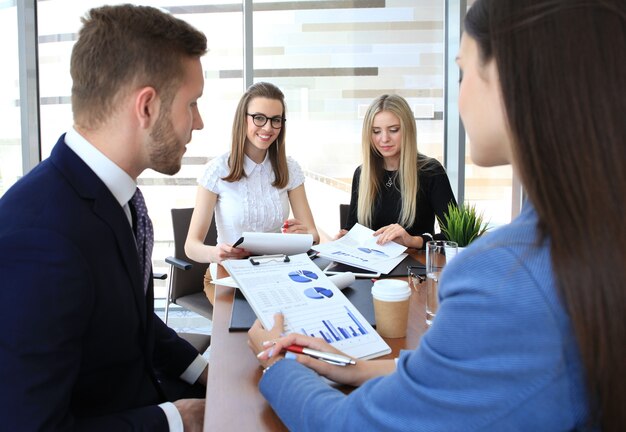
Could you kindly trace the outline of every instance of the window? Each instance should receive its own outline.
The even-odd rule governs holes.
[[[368,105],[381,94],[396,93],[406,98],[416,115],[419,151],[443,161],[443,52],[444,48],[443,15],[444,11],[440,0],[410,1],[321,1],[314,2],[254,2],[254,81],[272,81],[286,94],[288,126],[287,150],[305,169],[308,177],[305,183],[318,228],[331,236],[338,232],[339,203],[348,203],[352,173],[361,162],[361,134],[363,117]]]
[[[269,81],[279,86],[286,94],[288,126],[287,150],[303,167],[307,176],[306,187],[318,228],[331,237],[339,230],[339,204],[348,202],[352,174],[361,161],[361,128],[365,109],[374,98],[384,93],[396,93],[406,98],[416,114],[419,151],[444,162],[444,8],[441,0],[331,0],[297,1],[275,0],[253,0],[253,59],[254,81]],[[181,171],[171,178],[148,170],[138,178],[154,221],[156,242],[154,257],[156,270],[165,271],[163,258],[172,252],[171,207],[193,207],[195,201],[196,179],[209,159],[229,150],[234,112],[244,88],[243,4],[241,0],[186,1],[182,7],[170,0],[134,2],[165,8],[207,34],[209,53],[202,59],[205,76],[205,90],[198,106],[205,122],[204,130],[195,132],[184,158]],[[46,0],[38,2],[39,48],[42,157],[47,157],[57,139],[72,123],[70,99],[71,83],[69,68],[71,50],[81,24],[80,19],[91,7],[124,2]],[[0,108],[7,125],[0,133],[0,194],[21,175],[18,62],[2,69]],[[475,167],[466,156],[465,198],[479,207],[493,224],[509,222],[511,210],[511,168],[483,169]],[[17,60],[16,24],[16,7],[0,1],[0,24],[7,43],[0,48],[5,59]],[[166,295],[162,285],[156,292],[157,297]]]
[[[0,130],[0,197],[22,174],[22,150],[21,146],[19,69],[17,15],[17,6],[5,6],[0,2],[0,29],[4,43],[0,45],[0,58],[4,58],[4,63],[0,71],[0,116],[3,126]]]

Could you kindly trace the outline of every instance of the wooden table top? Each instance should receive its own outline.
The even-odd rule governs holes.
[[[217,285],[213,316],[213,321],[209,371],[207,388],[204,431],[223,431],[227,430],[250,431],[287,431],[286,427],[265,400],[258,390],[258,383],[263,373],[256,358],[247,345],[247,332],[229,332],[229,325],[235,289]],[[422,289],[412,294],[411,299],[406,338],[384,339],[392,349],[391,354],[381,358],[396,358],[401,349],[412,349],[418,346],[421,336],[427,329],[425,322],[425,297]],[[420,261],[424,262],[423,252],[411,251],[411,255]],[[220,268],[220,277],[226,276],[225,271]]]

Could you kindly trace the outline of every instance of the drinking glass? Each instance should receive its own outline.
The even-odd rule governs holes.
[[[438,284],[441,273],[446,263],[446,256],[451,258],[457,254],[458,246],[456,242],[438,240],[427,242],[426,249],[426,324],[431,325],[433,320],[436,315],[438,308]]]
[[[417,265],[415,266],[407,266],[408,274],[408,281],[410,289],[414,291],[413,295],[418,295],[419,316],[425,316],[425,305],[426,301],[425,296],[425,283],[426,279],[425,272],[425,265]]]

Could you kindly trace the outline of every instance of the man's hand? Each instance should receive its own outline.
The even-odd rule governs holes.
[[[201,384],[206,387],[207,386],[208,374],[209,365],[206,366],[206,367],[198,378],[197,381],[197,383]]]
[[[203,424],[205,408],[205,399],[181,399],[174,402],[174,404],[181,416],[183,423],[184,432],[203,432]]]

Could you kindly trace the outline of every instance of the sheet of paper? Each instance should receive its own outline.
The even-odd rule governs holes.
[[[222,264],[236,281],[257,316],[266,328],[272,328],[274,313],[281,312],[285,315],[285,332],[297,332],[326,339],[331,344],[352,357],[364,359],[381,356],[391,351],[389,347],[361,314],[319,268],[304,254],[290,256],[290,262],[285,262],[281,259],[267,260],[256,266],[251,264],[249,260],[226,260]]]
[[[211,282],[215,285],[225,286],[235,288],[239,288],[239,286],[236,282],[232,277],[225,277],[223,278],[215,279]]]
[[[310,249],[313,243],[313,236],[310,234],[294,234],[272,233],[244,232],[241,238],[241,243],[237,246],[248,250],[253,255],[261,255],[278,254],[293,255],[306,252]]]
[[[344,272],[346,273],[337,274],[329,276],[328,278],[338,289],[342,290],[346,288],[352,284],[355,280],[355,275],[350,272]],[[219,285],[224,286],[235,288],[239,288],[239,285],[231,276],[227,277],[216,279],[212,281],[215,285]]]
[[[385,274],[389,273],[396,266],[406,257],[405,251],[406,247],[394,242],[389,242],[384,245],[376,245],[376,239],[373,235],[374,231],[359,224],[355,224],[355,226],[343,237],[335,241],[316,245],[312,247],[324,257],[339,262],[353,266]]]

